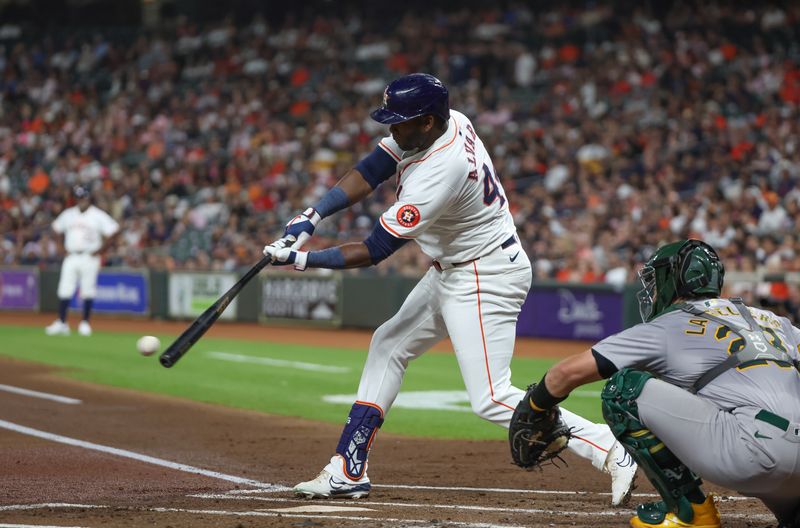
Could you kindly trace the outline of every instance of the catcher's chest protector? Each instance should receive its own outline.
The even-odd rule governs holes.
[[[726,360],[712,368],[699,377],[692,387],[691,392],[696,393],[721,374],[731,368],[744,367],[754,364],[771,361],[780,366],[787,367],[793,367],[800,372],[800,363],[794,361],[776,338],[772,329],[762,327],[755,320],[749,310],[744,304],[741,298],[731,298],[730,300],[747,323],[748,327],[739,327],[732,323],[687,303],[679,305],[681,310],[696,316],[711,320],[721,325],[719,331],[730,331],[740,337],[732,344],[739,345]]]

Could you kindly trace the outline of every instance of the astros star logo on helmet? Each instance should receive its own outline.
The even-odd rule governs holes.
[[[399,209],[396,216],[398,222],[404,227],[410,228],[418,224],[421,217],[419,210],[414,205],[406,204]]]

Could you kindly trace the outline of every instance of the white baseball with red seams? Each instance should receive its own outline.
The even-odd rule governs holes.
[[[153,336],[142,336],[137,342],[136,346],[138,351],[144,356],[149,356],[155,353],[160,347],[160,341],[157,337]]]

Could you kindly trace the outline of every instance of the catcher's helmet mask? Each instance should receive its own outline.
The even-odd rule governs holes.
[[[441,81],[432,75],[424,73],[414,73],[396,79],[387,85],[383,95],[383,105],[369,114],[372,119],[380,123],[389,125],[403,122],[425,115],[433,115],[439,118],[446,124],[449,119],[449,94],[447,89]]]
[[[639,277],[644,287],[637,294],[642,321],[647,322],[659,315],[678,298],[696,298],[715,297],[721,295],[724,279],[724,267],[715,250],[707,243],[694,239],[690,239],[663,246],[657,250],[639,272]]]

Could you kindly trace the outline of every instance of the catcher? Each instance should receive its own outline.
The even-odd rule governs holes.
[[[686,240],[659,247],[639,273],[644,287],[638,294],[642,323],[605,339],[584,352],[565,359],[549,370],[539,383],[531,386],[514,414],[510,428],[511,455],[519,465],[531,466],[556,456],[569,433],[559,418],[558,404],[577,386],[609,377],[601,395],[603,415],[614,434],[640,466],[661,496],[663,501],[640,505],[630,523],[633,527],[720,527],[720,517],[712,497],[701,490],[702,478],[761,500],[773,512],[782,528],[800,527],[800,329],[771,312],[745,306],[740,299],[720,299],[725,270],[714,249],[700,240]]]

